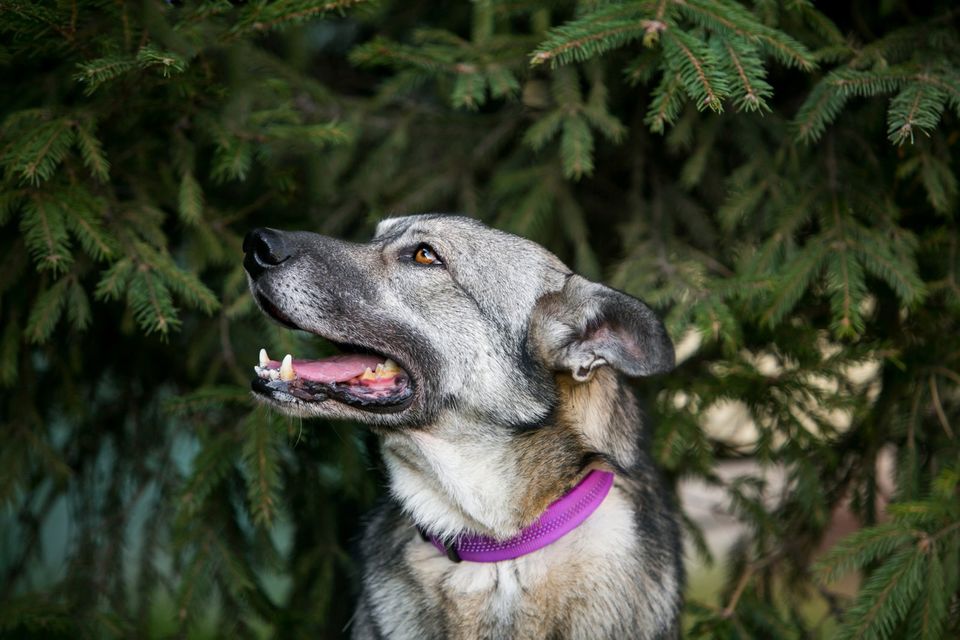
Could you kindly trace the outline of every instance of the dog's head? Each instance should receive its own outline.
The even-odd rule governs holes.
[[[256,229],[243,242],[252,294],[263,311],[282,324],[321,336],[338,346],[344,354],[323,360],[261,361],[252,387],[261,399],[290,414],[354,419],[387,428],[425,427],[447,410],[482,420],[485,424],[515,427],[536,424],[552,413],[557,376],[568,376],[572,385],[588,382],[599,368],[607,367],[629,376],[643,376],[669,370],[674,364],[674,349],[659,319],[640,300],[573,274],[558,258],[536,243],[489,228],[473,220],[457,216],[427,215],[385,219],[369,244],[353,244],[311,233]]]

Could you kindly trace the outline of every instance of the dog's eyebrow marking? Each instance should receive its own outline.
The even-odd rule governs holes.
[[[395,230],[388,231],[383,234],[375,236],[370,243],[379,243],[384,250],[390,248],[394,245],[401,244],[401,240],[408,235],[437,236],[439,235],[433,230],[422,228],[411,223],[408,223]],[[412,244],[412,240],[406,242]]]
[[[370,242],[374,243],[380,243],[385,246],[395,241],[404,235],[408,229],[408,227],[401,227],[401,228],[389,231],[385,231],[384,233],[375,235]]]

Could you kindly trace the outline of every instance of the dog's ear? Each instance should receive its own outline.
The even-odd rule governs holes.
[[[571,275],[562,290],[544,295],[538,301],[531,318],[528,338],[531,349],[548,368],[555,371],[569,371],[575,380],[582,382],[589,380],[597,368],[607,365],[629,376],[647,376],[669,371],[674,367],[675,358],[673,345],[661,321],[649,307],[634,297],[576,275]]]

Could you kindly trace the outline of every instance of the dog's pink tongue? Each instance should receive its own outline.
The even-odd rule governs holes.
[[[371,355],[345,354],[317,360],[293,360],[293,366],[297,376],[303,379],[323,383],[329,383],[342,382],[363,374],[367,368],[373,369],[384,361],[381,357]],[[281,362],[275,361],[270,361],[270,368],[279,368]]]

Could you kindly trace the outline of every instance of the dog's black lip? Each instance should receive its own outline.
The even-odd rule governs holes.
[[[408,408],[413,402],[416,392],[411,379],[411,393],[407,398],[395,404],[373,405],[364,405],[360,403],[355,403],[331,396],[319,401],[308,401],[281,390],[275,389],[268,386],[268,381],[255,377],[251,382],[251,391],[274,401],[278,393],[302,403],[333,401],[340,403],[355,409],[373,413],[383,414],[398,413]]]

